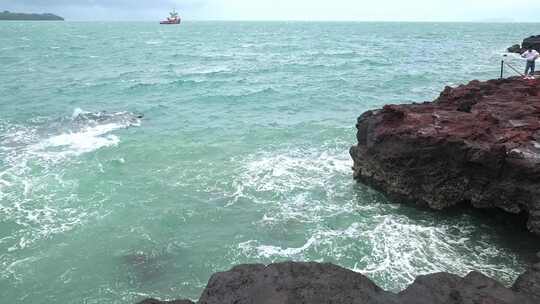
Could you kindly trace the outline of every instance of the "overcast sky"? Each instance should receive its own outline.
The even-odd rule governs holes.
[[[370,0],[0,0],[0,10],[28,12],[50,12],[58,14],[69,20],[154,20],[162,18],[173,8],[179,10],[184,19],[191,20],[345,20],[372,21],[517,21],[540,22],[540,0],[386,0],[382,1]]]

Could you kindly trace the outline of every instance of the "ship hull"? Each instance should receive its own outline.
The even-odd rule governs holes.
[[[179,18],[178,20],[170,21],[162,21],[159,23],[165,25],[176,24],[180,24],[181,22],[181,21]]]

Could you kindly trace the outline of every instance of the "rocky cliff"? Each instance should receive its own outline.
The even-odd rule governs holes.
[[[495,281],[477,272],[473,272],[463,278],[451,274],[441,273],[418,277],[414,283],[403,291],[397,294],[383,290],[361,274],[330,264],[288,262],[268,265],[244,265],[238,266],[229,271],[215,274],[211,278],[197,304],[366,304],[515,304],[540,304],[540,264],[520,277],[512,288],[507,288]],[[163,301],[148,299],[138,304],[195,304],[188,300]]]
[[[354,177],[359,181],[372,186],[399,202],[409,202],[439,210],[458,205],[466,204],[476,208],[497,208],[513,214],[521,214],[527,217],[527,228],[534,233],[540,234],[540,82],[513,78],[483,82],[476,81],[454,88],[447,87],[435,101],[418,104],[388,105],[381,109],[364,113],[359,117],[357,125],[358,144],[352,147],[350,152],[354,162]]]
[[[519,44],[514,45],[508,48],[508,52],[513,53],[522,53],[530,47],[538,51],[540,51],[540,35],[536,35],[538,36],[531,36],[527,38],[524,39],[521,45]]]

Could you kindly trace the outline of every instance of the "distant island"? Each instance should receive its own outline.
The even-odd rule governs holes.
[[[40,20],[49,21],[62,21],[65,19],[61,17],[53,14],[47,13],[41,14],[37,14],[31,13],[33,14],[23,13],[15,13],[7,11],[2,11],[4,12],[0,12],[0,20],[15,20],[36,21]]]

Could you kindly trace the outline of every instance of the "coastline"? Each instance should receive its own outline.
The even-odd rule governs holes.
[[[517,78],[473,82],[455,88],[446,87],[437,100],[419,104],[387,105],[383,109],[365,112],[358,120],[358,145],[353,146],[350,151],[354,162],[354,178],[381,191],[395,201],[403,203],[408,202],[431,208],[439,212],[452,206],[469,204],[476,208],[496,208],[512,214],[526,213],[528,220],[527,226],[532,233],[540,236],[540,227],[536,218],[540,205],[540,178],[540,158],[530,153],[540,153],[540,144],[535,144],[540,138],[540,82],[530,82]],[[540,302],[540,261],[536,261],[508,288],[475,270],[463,278],[446,272],[417,277],[413,284],[398,293],[385,291],[361,274],[330,264],[288,262],[268,265],[239,265],[228,271],[213,275],[197,304],[298,303],[386,303],[403,304],[484,303],[531,304]],[[160,304],[167,303],[186,304],[195,303],[188,300],[162,301],[148,298],[138,304]],[[515,195],[516,189],[527,193],[528,200]],[[437,178],[436,173],[447,174],[452,171],[452,177]],[[482,188],[476,192],[474,181],[482,181]],[[446,146],[459,148],[444,153]],[[443,183],[430,184],[431,180],[443,180]],[[451,182],[459,178],[465,178],[457,182]],[[480,124],[472,127],[470,122]],[[495,194],[487,195],[489,189]],[[516,114],[522,120],[516,121]],[[496,200],[499,196],[507,199]],[[462,139],[465,146],[459,144]]]
[[[2,224],[0,281],[6,301],[39,303],[45,298],[58,302],[134,303],[144,296],[198,299],[211,274],[242,264],[269,264],[280,261],[325,261],[366,275],[379,287],[397,294],[411,284],[416,276],[445,271],[464,277],[471,271],[479,271],[509,287],[532,262],[536,243],[521,217],[498,209],[489,212],[463,205],[440,212],[399,203],[351,178],[350,146],[356,142],[353,124],[360,113],[392,103],[433,100],[445,85],[455,86],[472,78],[487,79],[498,74],[500,51],[518,35],[524,37],[529,26],[501,25],[338,24],[192,23],[178,29],[160,27],[155,21],[146,23],[4,22],[1,51],[5,62],[0,140],[2,165],[0,179]],[[146,114],[138,126],[129,127],[129,118],[136,113]],[[381,56],[382,46],[396,50],[393,59]],[[328,39],[314,39],[323,31],[328,33]],[[112,116],[110,120],[99,118],[105,111]],[[226,39],[232,33],[238,40]],[[83,113],[89,119],[77,119]]]
[[[236,266],[229,271],[217,273],[212,276],[198,301],[184,300],[161,300],[150,298],[137,303],[142,304],[285,304],[305,303],[316,304],[334,303],[344,304],[437,304],[458,303],[469,304],[478,303],[511,304],[536,304],[540,299],[540,261],[517,279],[512,288],[507,288],[498,282],[478,272],[472,272],[462,277],[447,273],[438,273],[416,277],[414,283],[398,293],[393,293],[380,288],[364,275],[330,264],[289,262],[266,265],[258,264]]]
[[[0,21],[64,21],[64,18],[50,13],[43,13],[39,14],[35,13],[19,13],[7,11],[0,11]]]

